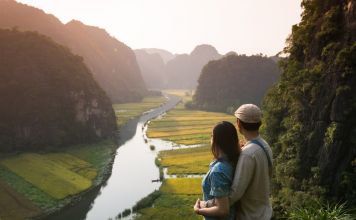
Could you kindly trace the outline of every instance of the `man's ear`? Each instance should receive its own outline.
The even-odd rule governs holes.
[[[237,117],[237,122],[236,120],[237,126],[240,130],[241,128],[241,124],[239,119]]]

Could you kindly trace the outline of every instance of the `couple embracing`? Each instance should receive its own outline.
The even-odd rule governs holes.
[[[267,220],[271,218],[272,214],[272,210],[269,199],[270,189],[270,182],[272,170],[272,151],[268,144],[259,134],[259,127],[261,126],[262,112],[256,105],[250,104],[246,104],[241,106],[236,110],[235,114],[239,131],[244,137],[246,142],[242,148],[239,143],[237,131],[234,125],[229,122],[224,121],[217,124],[213,129],[211,143],[211,150],[215,160],[210,165],[210,169],[204,178],[202,183],[203,193],[203,201],[198,200],[194,206],[194,210],[196,214],[201,215],[207,220],[216,220],[220,219],[233,220]]]

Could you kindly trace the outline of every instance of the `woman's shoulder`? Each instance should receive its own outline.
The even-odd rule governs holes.
[[[233,172],[233,168],[231,164],[226,160],[216,160],[214,164],[211,169],[212,172],[219,172],[229,174]]]

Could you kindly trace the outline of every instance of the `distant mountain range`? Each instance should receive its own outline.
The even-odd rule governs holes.
[[[15,28],[19,30],[25,30],[36,31],[50,37],[59,44],[69,47],[73,53],[77,54],[83,57],[86,64],[99,84],[105,91],[114,103],[140,100],[147,91],[133,52],[129,47],[112,37],[103,29],[86,25],[78,21],[72,21],[66,24],[62,24],[55,16],[46,13],[39,9],[10,0],[2,0],[0,3],[0,28]]]
[[[197,81],[204,65],[206,65],[209,61],[218,59],[222,57],[213,46],[207,45],[199,45],[189,54],[179,54],[174,55],[167,51],[158,49],[145,49],[135,50],[136,57],[141,69],[142,75],[149,88],[188,89],[194,89],[197,85]],[[158,55],[162,58],[160,59],[156,56]]]

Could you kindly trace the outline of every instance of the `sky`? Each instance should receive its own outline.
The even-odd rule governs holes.
[[[173,53],[190,53],[198,44],[209,44],[213,46],[222,54],[232,51],[242,54],[251,55],[260,53],[271,56],[283,50],[287,38],[291,32],[292,25],[299,23],[302,10],[300,6],[301,0],[18,0],[18,1],[41,9],[50,14],[56,15],[64,24],[73,19],[81,21],[86,24],[103,28],[110,34],[133,49],[148,48],[158,48],[167,50]]]

